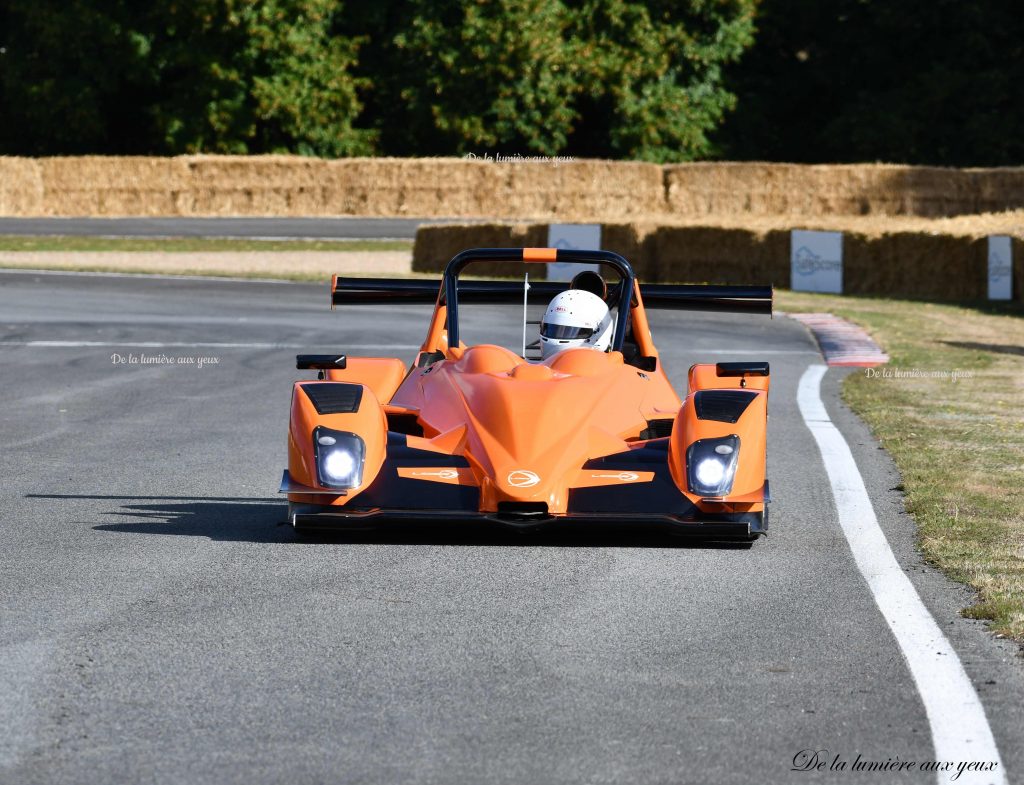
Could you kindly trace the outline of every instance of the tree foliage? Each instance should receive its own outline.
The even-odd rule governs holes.
[[[1024,80],[1024,17],[1016,0],[376,0],[149,0],[0,0],[0,154],[167,154],[185,152],[436,155],[494,152],[677,161],[711,156],[807,162],[877,160],[957,165],[1020,164],[1024,156],[1024,105],[1018,100]]]
[[[754,0],[690,0],[686,2],[587,0],[575,3],[539,0],[482,2],[471,0],[416,0],[403,11],[397,8],[373,17],[382,36],[369,59],[374,71],[361,71],[371,80],[389,62],[404,78],[399,86],[384,84],[377,99],[370,99],[387,151],[402,154],[464,153],[491,150],[684,161],[710,152],[708,137],[734,101],[722,85],[722,65],[735,60],[752,40]]]
[[[333,20],[340,7],[331,0],[191,0],[187,2],[132,3],[128,0],[8,0],[0,49],[0,106],[6,119],[0,134],[4,152],[30,154],[74,153],[295,152],[332,156],[371,152],[372,134],[354,127],[361,107],[356,93],[360,83],[348,73],[357,56],[358,39],[333,34]]]
[[[758,19],[757,45],[733,71],[728,81],[739,97],[737,111],[717,136],[727,157],[808,162],[885,160],[895,162],[948,165],[1020,165],[1024,157],[1024,103],[1024,13],[1016,0],[831,0],[764,0]]]
[[[505,147],[507,152],[554,153],[564,148],[574,117],[570,104],[576,86],[565,38],[568,16],[562,4],[545,0],[495,0],[485,3],[456,0],[414,0],[409,26],[394,36],[394,45],[408,78],[391,100],[412,119],[410,147],[424,153],[464,153]],[[427,143],[426,149],[415,143],[417,136]]]
[[[736,60],[752,42],[754,2],[750,0],[693,0],[688,3],[657,0],[633,3],[628,0],[584,0],[574,12],[571,42],[580,71],[579,132],[573,141],[583,154],[600,154],[602,141],[615,156],[658,161],[689,160],[712,152],[708,137],[734,105],[734,97],[722,85],[722,67]],[[587,135],[595,128],[602,129],[597,148]]]

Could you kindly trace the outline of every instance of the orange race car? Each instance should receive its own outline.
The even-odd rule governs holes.
[[[434,307],[427,334],[411,367],[398,358],[299,355],[296,367],[316,370],[318,378],[293,384],[287,467],[280,489],[289,499],[289,519],[298,531],[361,526],[376,520],[419,519],[494,521],[521,527],[566,520],[666,523],[679,532],[716,539],[753,539],[766,532],[769,485],[765,476],[768,363],[756,361],[693,365],[684,401],[671,386],[652,340],[645,307],[771,314],[771,287],[638,284],[629,262],[613,252],[539,248],[469,249],[448,262],[440,286],[425,280],[332,279],[332,305],[430,303]],[[460,341],[469,306],[486,306],[484,325],[505,309],[515,312],[515,347]],[[593,268],[580,273],[569,283],[529,280],[554,261],[591,265],[612,278],[610,286]],[[501,275],[526,275],[506,280],[459,279],[466,268],[494,270],[498,261]],[[547,306],[539,322],[528,319],[529,306]],[[540,325],[536,339],[528,342],[529,325]],[[518,308],[522,309],[522,340],[519,344]]]

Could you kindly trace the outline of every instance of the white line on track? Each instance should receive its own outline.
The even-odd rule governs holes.
[[[198,342],[78,341],[37,340],[35,341],[0,341],[0,346],[43,348],[208,348],[280,349],[308,348],[309,344],[260,343]],[[344,348],[349,351],[372,350],[411,350],[420,348],[418,344],[347,344]]]
[[[818,444],[831,485],[840,523],[857,565],[905,658],[922,699],[930,726],[937,761],[989,761],[997,764],[993,772],[964,771],[955,781],[961,785],[1005,785],[1006,779],[999,753],[980,700],[956,653],[923,603],[913,585],[900,567],[879,525],[863,480],[846,440],[830,419],[820,397],[820,383],[828,367],[816,364],[808,367],[800,380],[797,398],[801,415]],[[937,774],[937,783],[948,783],[955,771]]]

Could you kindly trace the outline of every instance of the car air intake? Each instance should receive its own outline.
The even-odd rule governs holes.
[[[647,421],[647,428],[642,431],[639,436],[639,440],[647,440],[668,437],[671,435],[674,422],[674,418],[662,418]]]
[[[756,392],[736,390],[703,390],[694,394],[694,405],[698,419],[733,423],[737,421],[757,394]]]
[[[424,437],[424,431],[418,420],[417,415],[413,414],[397,413],[390,413],[386,415],[388,431],[400,434],[420,437]]]
[[[363,389],[361,385],[356,384],[324,382],[300,385],[313,404],[319,414],[353,413],[358,411],[362,396]]]

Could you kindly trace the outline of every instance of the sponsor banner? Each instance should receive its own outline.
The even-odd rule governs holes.
[[[550,224],[547,245],[551,248],[585,250],[599,250],[601,246],[601,224]],[[585,270],[600,272],[600,265],[559,262],[547,264],[547,279],[553,281],[569,281],[578,273]]]
[[[1011,238],[1007,236],[988,236],[988,300],[1012,300],[1012,253]]]
[[[791,290],[798,291],[831,293],[842,294],[842,268],[843,234],[839,232],[792,230],[791,235]]]

